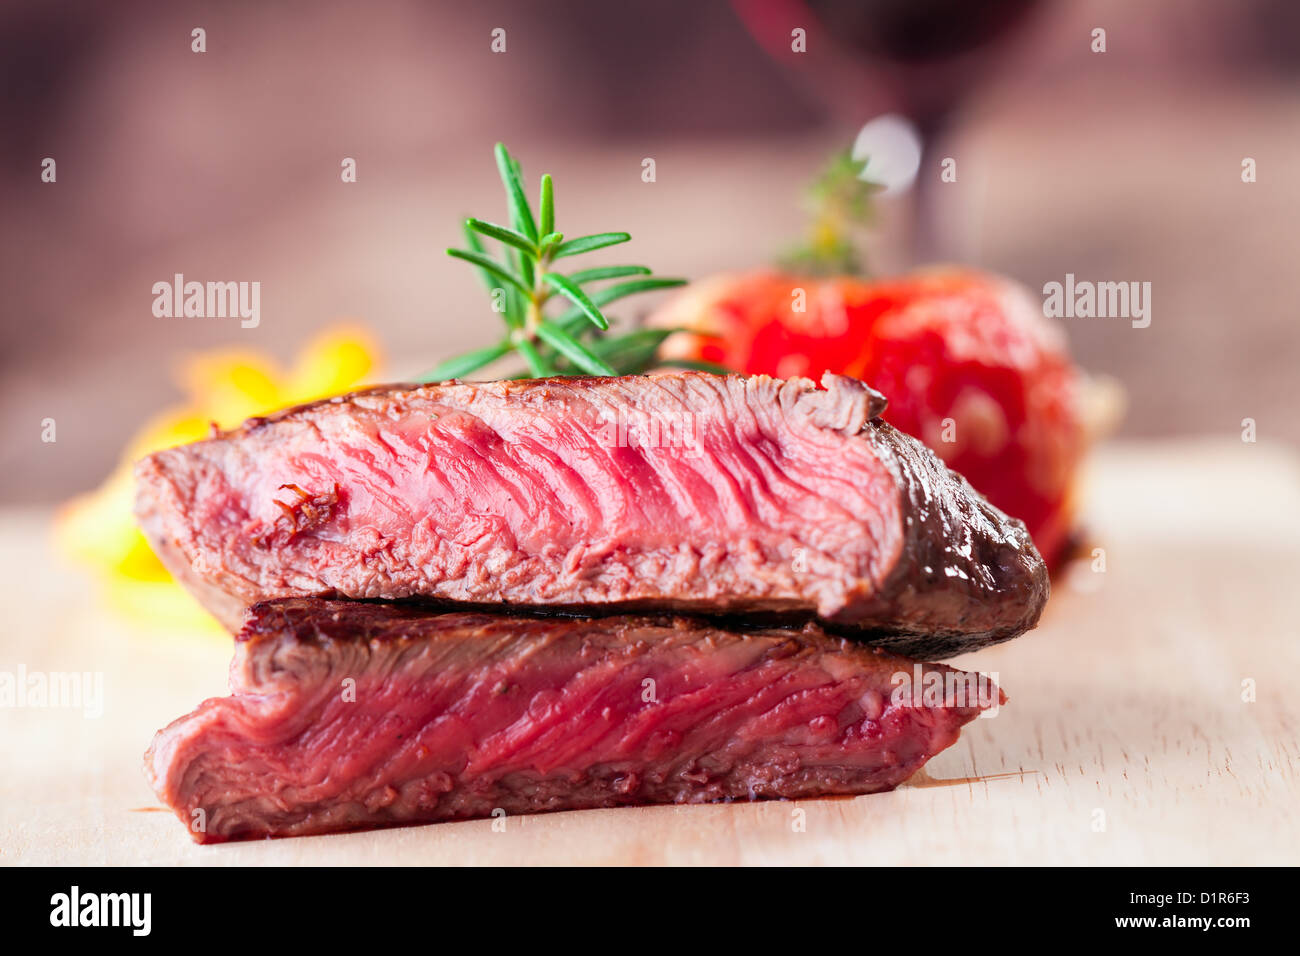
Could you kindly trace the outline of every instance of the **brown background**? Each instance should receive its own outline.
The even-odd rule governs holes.
[[[764,263],[800,233],[802,183],[871,116],[899,106],[884,63],[848,59],[831,34],[811,23],[806,59],[766,55],[729,4],[670,0],[644,5],[591,2],[428,4],[389,0],[373,3],[12,3],[0,13],[0,258],[5,302],[0,330],[0,501],[54,501],[99,482],[140,420],[179,395],[168,366],[191,350],[224,343],[259,348],[286,359],[306,336],[337,318],[364,319],[386,348],[390,378],[411,376],[452,351],[485,343],[494,320],[469,269],[443,256],[466,212],[499,218],[503,202],[489,151],[504,138],[531,176],[552,172],[563,231],[630,230],[638,261],[687,278]],[[1300,366],[1295,289],[1300,211],[1300,99],[1297,6],[1279,1],[1078,2],[1040,4],[973,72],[931,155],[958,159],[959,181],[933,189],[934,238],[924,257],[963,261],[1011,275],[1035,289],[1072,271],[1081,279],[1151,281],[1153,323],[1142,331],[1121,320],[1065,320],[1080,362],[1122,380],[1129,394],[1128,435],[1236,434],[1243,416],[1258,419],[1260,438],[1300,442],[1295,369]],[[262,326],[243,331],[234,320],[153,318],[151,285],[178,272],[194,279],[262,282]],[[908,199],[886,202],[872,257],[884,271],[911,265]],[[489,53],[489,31],[507,28],[508,54]],[[1108,29],[1108,53],[1088,52],[1092,27]],[[359,183],[339,182],[342,157],[358,159]],[[1258,160],[1259,182],[1240,182],[1242,156]],[[40,160],[57,158],[58,183],[40,183]],[[208,53],[190,53],[190,29],[207,29]],[[40,443],[40,420],[57,419],[59,442]],[[658,182],[640,182],[641,158],[656,158]]]

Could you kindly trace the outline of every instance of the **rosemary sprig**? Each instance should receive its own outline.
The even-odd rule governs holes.
[[[611,325],[601,307],[636,293],[684,285],[685,279],[652,277],[650,269],[641,265],[603,266],[564,273],[555,270],[554,261],[629,241],[627,232],[608,232],[567,239],[555,229],[554,187],[549,174],[541,177],[537,218],[532,214],[518,163],[499,142],[495,148],[497,167],[507,195],[509,226],[470,217],[464,223],[467,249],[449,248],[446,253],[474,265],[505,322],[506,334],[498,343],[446,360],[417,380],[428,382],[463,377],[514,352],[520,356],[532,377],[566,374],[616,375],[640,372],[657,365],[657,350],[671,330],[641,329],[620,335],[604,335]],[[546,308],[553,299],[565,299],[570,307],[548,317]],[[628,281],[592,290],[591,283],[631,277]],[[501,245],[499,255],[491,255],[484,245],[484,237]]]

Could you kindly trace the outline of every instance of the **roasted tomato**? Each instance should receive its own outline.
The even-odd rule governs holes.
[[[1062,331],[1045,318],[1029,292],[1010,281],[970,270],[940,269],[887,280],[804,278],[772,272],[725,275],[694,283],[651,318],[652,325],[687,328],[703,334],[676,334],[665,343],[664,356],[713,362],[748,373],[817,378],[827,370],[860,378],[888,396],[885,420],[922,440],[998,507],[1025,522],[1045,560],[1054,565],[1060,561],[1071,530],[1072,486],[1086,444],[1080,375],[1068,356]]]

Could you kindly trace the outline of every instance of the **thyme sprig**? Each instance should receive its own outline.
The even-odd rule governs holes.
[[[448,248],[447,254],[473,264],[483,281],[507,329],[499,342],[444,361],[418,380],[442,381],[467,375],[510,354],[518,353],[533,378],[565,374],[617,375],[643,371],[657,364],[657,350],[673,329],[639,329],[619,336],[605,335],[611,324],[601,308],[633,294],[683,285],[684,279],[653,277],[650,269],[640,265],[599,266],[566,273],[555,270],[556,261],[629,241],[627,232],[607,232],[567,239],[555,229],[554,186],[549,174],[541,176],[537,218],[532,214],[519,164],[499,142],[494,149],[498,170],[507,194],[509,226],[470,217],[464,221],[466,248]],[[567,301],[568,309],[548,315],[547,307],[554,299]],[[500,244],[498,255],[490,254],[482,241],[486,238]],[[592,289],[593,284],[616,279],[630,280]]]
[[[873,197],[883,187],[862,178],[867,162],[867,158],[855,159],[848,149],[835,154],[812,183],[807,192],[807,205],[810,216],[807,241],[787,252],[778,262],[783,268],[800,274],[819,275],[863,275],[869,273],[864,258],[855,241],[855,236],[875,221]]]

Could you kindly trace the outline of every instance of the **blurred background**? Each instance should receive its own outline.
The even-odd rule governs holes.
[[[1079,363],[1125,384],[1128,436],[1234,435],[1249,415],[1263,438],[1300,442],[1295,398],[1300,349],[1294,281],[1300,189],[1300,6],[1287,0],[1064,0],[1057,2],[697,0],[434,3],[75,2],[7,3],[0,12],[0,243],[3,284],[0,499],[9,503],[56,502],[102,483],[143,421],[182,399],[186,357],[218,348],[255,351],[290,374],[304,342],[340,322],[363,329],[350,367],[360,375],[407,379],[456,351],[487,343],[498,325],[470,268],[445,257],[463,215],[505,216],[491,145],[504,139],[532,177],[551,171],[565,233],[630,230],[639,262],[688,279],[768,263],[804,229],[803,189],[831,153],[848,146],[863,123],[886,111],[907,115],[926,136],[920,189],[881,199],[868,257],[878,273],[932,261],[960,261],[1010,276],[1034,290],[1065,276],[1152,282],[1152,327],[1134,331],[1125,320],[1067,320],[1064,328]],[[229,319],[155,319],[151,286],[180,272],[196,280],[261,281],[261,325],[250,330]],[[938,161],[958,157],[958,182],[938,184]],[[806,28],[807,53],[790,50],[790,25]],[[340,182],[342,158],[356,158],[357,183]],[[1257,160],[1258,182],[1241,182],[1242,158]],[[41,182],[43,158],[57,159],[57,182]],[[489,51],[495,27],[506,29],[506,53]],[[190,51],[194,27],[206,30],[206,53]],[[643,158],[656,159],[656,182],[641,181]],[[1105,54],[1090,49],[1096,27],[1108,34]],[[44,420],[57,422],[57,442],[41,442]]]
[[[1300,203],[1300,3],[1292,0],[476,0],[472,3],[213,0],[8,0],[0,4],[0,580],[6,588],[0,674],[103,676],[103,721],[70,707],[0,706],[0,863],[456,861],[703,860],[734,842],[736,860],[812,862],[1295,863],[1297,701],[1283,677],[1295,669],[1300,557],[1300,323],[1296,287]],[[381,380],[409,380],[452,355],[493,342],[502,326],[472,268],[445,255],[467,215],[506,220],[492,146],[501,139],[519,159],[533,191],[542,172],[554,175],[559,226],[567,236],[626,229],[633,243],[582,257],[582,267],[634,261],[693,281],[680,296],[703,296],[720,273],[737,273],[738,326],[767,304],[793,322],[788,275],[766,288],[752,276],[810,236],[809,184],[879,116],[905,116],[922,143],[915,180],[874,201],[875,221],[855,238],[873,275],[888,278],[931,263],[959,263],[1023,285],[1027,299],[960,278],[952,295],[895,294],[892,329],[863,350],[826,334],[802,353],[776,338],[775,357],[892,358],[894,379],[863,373],[891,395],[889,412],[916,412],[963,418],[954,445],[908,425],[1007,511],[1025,519],[1056,573],[1045,623],[1031,636],[956,663],[996,674],[1015,704],[938,760],[926,789],[855,812],[837,800],[791,841],[787,809],[740,810],[716,842],[694,823],[652,848],[636,815],[530,827],[488,851],[469,824],[324,841],[261,841],[229,855],[188,847],[140,778],[138,754],[157,727],[225,688],[231,638],[167,574],[131,518],[133,458],[279,406]],[[1041,320],[1042,287],[1071,273],[1084,281],[1151,283],[1150,327],[1121,318]],[[260,282],[260,320],[154,317],[154,285],[181,273],[190,281]],[[1111,442],[1087,452],[1070,367],[1053,348],[1047,361],[1014,335],[1013,312],[1038,332],[1055,327],[1111,406]],[[685,299],[659,292],[620,301],[614,316],[630,322]],[[827,325],[853,325],[835,294],[815,298]],[[1113,819],[1110,834],[1094,832],[1098,802]],[[957,181],[940,181],[943,159],[956,159]],[[356,160],[356,183],[341,180],[343,159]],[[1257,182],[1242,182],[1243,159],[1256,161]],[[1246,418],[1256,422],[1258,444],[1242,442]]]

